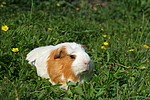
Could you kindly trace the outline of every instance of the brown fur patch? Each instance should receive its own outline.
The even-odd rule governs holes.
[[[60,50],[59,48],[51,52],[48,58],[47,64],[47,68],[49,76],[52,82],[56,83],[59,82],[63,84],[65,84],[66,83],[68,79],[72,79],[72,81],[76,82],[78,79],[75,75],[71,68],[72,62],[73,64],[74,59],[71,59],[69,53],[68,55],[64,46],[63,47],[62,46]],[[55,57],[53,56],[58,55],[61,57],[59,59],[55,59]],[[62,75],[64,76],[65,80],[62,80]]]

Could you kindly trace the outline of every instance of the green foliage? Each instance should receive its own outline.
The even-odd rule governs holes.
[[[5,0],[6,4],[1,2],[0,11],[0,26],[6,25],[10,28],[6,32],[1,29],[0,32],[0,46],[1,44],[0,53],[0,97],[4,100],[21,99],[25,100],[30,99],[36,99],[43,100],[47,99],[54,100],[60,99],[69,100],[75,99],[84,100],[123,99],[125,98],[130,99],[150,99],[150,50],[150,26],[149,22],[150,2],[149,0],[110,0],[108,6],[104,9],[98,4],[94,6],[98,9],[94,11],[93,7],[87,7],[87,2],[74,0],[30,0],[32,1],[24,0]],[[87,51],[94,63],[94,74],[90,82],[83,82],[83,84],[70,84],[68,90],[58,89],[59,85],[53,86],[48,80],[38,77],[36,73],[36,69],[30,66],[26,60],[25,61],[26,54],[34,48],[46,45],[55,45],[64,42],[76,42],[85,45]],[[12,52],[12,48],[18,48],[20,52]],[[103,45],[103,42],[109,42],[108,46]],[[100,47],[105,46],[106,50]],[[108,36],[103,37],[104,33]],[[79,7],[79,11],[75,9]]]

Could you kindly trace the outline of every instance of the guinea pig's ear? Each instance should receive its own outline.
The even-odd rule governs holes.
[[[85,51],[86,53],[86,49],[84,45],[81,45],[82,47]]]
[[[55,54],[54,57],[54,59],[60,59],[63,53],[63,50],[60,50],[59,54]]]

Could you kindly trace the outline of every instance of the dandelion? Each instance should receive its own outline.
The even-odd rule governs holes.
[[[80,10],[80,8],[76,8],[76,10]]]
[[[105,29],[101,28],[102,31],[105,31],[103,30]]]
[[[2,2],[3,5],[6,5],[6,2]]]
[[[118,41],[120,41],[120,38],[118,38]]]
[[[96,11],[97,9],[95,6],[94,10]]]
[[[2,8],[5,6],[1,5]]]
[[[101,35],[105,38],[108,36],[105,34]]]
[[[143,66],[142,65],[141,70],[145,70],[146,68],[147,67]]]
[[[133,18],[134,18],[134,16],[130,17]]]
[[[60,4],[58,3],[55,5],[60,6]]]
[[[48,30],[52,31],[52,28],[48,28]]]
[[[12,52],[18,52],[20,50],[17,48],[12,48]]]
[[[101,46],[101,49],[106,49],[106,47],[105,46]]]
[[[136,49],[131,49],[126,52],[132,52]]]
[[[149,48],[149,46],[147,45],[143,45],[144,48]]]
[[[110,44],[107,42],[102,43],[106,46],[108,46]]]
[[[137,42],[136,45],[139,45]]]
[[[6,31],[10,28],[6,25],[5,25],[1,27],[1,30]]]
[[[16,8],[18,8],[18,6],[16,5],[13,6]]]
[[[53,41],[55,38],[52,38]]]
[[[140,34],[143,32],[139,31],[139,35]]]

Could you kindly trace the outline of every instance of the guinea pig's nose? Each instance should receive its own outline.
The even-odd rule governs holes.
[[[88,70],[89,68],[89,61],[87,64],[85,61],[84,65],[85,63],[85,69]]]
[[[84,64],[88,66],[90,62],[85,62]]]

